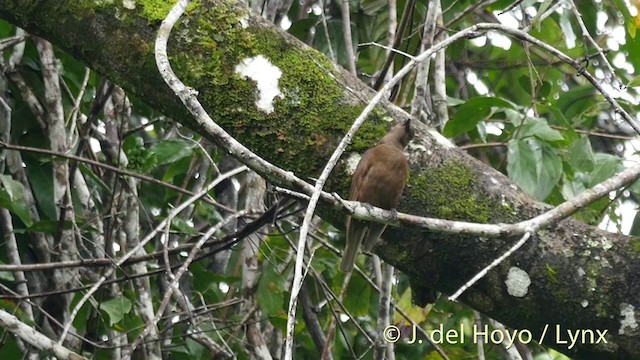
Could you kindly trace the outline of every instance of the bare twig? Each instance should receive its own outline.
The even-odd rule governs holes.
[[[346,47],[347,59],[347,63],[349,71],[354,75],[356,75],[356,64],[353,43],[351,29],[351,25],[349,4],[349,0],[341,0],[341,11],[343,28],[343,32],[344,46]]]
[[[50,352],[60,359],[76,360],[87,359],[54,342],[48,337],[22,322],[14,316],[1,309],[0,310],[0,324],[4,328],[11,332],[21,339],[41,350]]]
[[[156,234],[170,224],[171,220],[183,210],[199,198],[203,196],[220,182],[239,173],[248,170],[243,166],[226,173],[220,176],[212,182],[200,192],[191,197],[171,211],[165,219],[140,241],[138,245],[120,258],[91,288],[76,305],[71,314],[68,323],[66,324],[58,343],[61,344],[69,331],[73,321],[84,304],[112,274],[125,262],[135,254],[154,238]]]

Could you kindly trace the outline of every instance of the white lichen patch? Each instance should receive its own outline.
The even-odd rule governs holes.
[[[606,251],[612,248],[613,247],[613,243],[612,242],[609,238],[605,237],[597,237],[595,238],[591,238],[586,241],[588,246],[592,248],[601,248]]]
[[[430,153],[424,145],[416,142],[411,142],[408,144],[408,148],[412,151],[410,152],[426,152]]]
[[[450,141],[446,138],[436,131],[431,129],[432,130],[428,130],[430,134],[437,142],[440,145],[444,148],[455,148],[455,145]]]
[[[529,276],[527,272],[517,267],[511,267],[507,276],[505,283],[507,287],[507,292],[511,295],[515,297],[523,297],[527,294],[531,281]]]
[[[239,17],[239,21],[240,23],[242,28],[244,29],[248,28],[249,24],[248,19],[249,19],[248,15],[247,15],[240,18]]]
[[[620,328],[618,333],[621,335],[625,334],[626,331],[632,332],[638,328],[638,324],[635,317],[634,306],[630,304],[622,303],[620,305],[620,314],[622,318],[620,321]]]
[[[136,8],[136,4],[135,0],[123,0],[122,3],[124,8],[125,8],[129,10],[133,10]]]
[[[346,160],[346,170],[349,175],[353,175],[354,174],[358,164],[359,163],[361,159],[361,155],[357,153],[351,153],[347,159]]]
[[[281,70],[272,64],[268,59],[261,55],[244,59],[240,64],[235,66],[235,73],[239,74],[242,78],[249,78],[256,82],[259,95],[256,104],[257,108],[267,113],[274,112],[273,100],[277,97],[283,98],[284,97],[279,88],[279,80],[282,74]]]

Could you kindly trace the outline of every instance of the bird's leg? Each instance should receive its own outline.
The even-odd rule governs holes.
[[[391,211],[392,220],[397,221],[398,221],[398,213],[396,209],[397,208],[393,208],[389,211]]]

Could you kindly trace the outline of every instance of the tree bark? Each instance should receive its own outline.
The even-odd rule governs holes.
[[[173,69],[185,83],[199,92],[199,98],[214,119],[231,134],[259,155],[304,179],[317,176],[339,140],[373,94],[364,84],[322,56],[234,1],[226,0],[202,0],[190,7],[178,28],[174,29],[169,46]],[[639,266],[640,239],[608,233],[570,219],[539,232],[521,249],[464,294],[461,301],[515,329],[528,330],[536,341],[545,333],[542,343],[581,359],[640,359],[640,329],[636,321],[640,304]],[[33,34],[46,38],[181,123],[216,141],[197,125],[157,73],[153,53],[155,32],[170,7],[162,8],[137,0],[133,9],[124,8],[121,1],[111,5],[73,0],[0,0],[0,16]],[[416,139],[410,145],[411,176],[398,210],[417,215],[485,223],[512,223],[535,216],[550,208],[526,195],[500,173],[468,156],[434,131],[418,125]],[[435,290],[450,294],[518,239],[444,235],[412,228],[393,228],[384,233],[385,242],[374,251],[409,276],[418,302],[428,301]],[[389,104],[382,104],[359,132],[325,190],[346,194],[350,177],[347,159],[371,146],[384,134],[389,120],[407,118],[405,113]],[[238,76],[236,65],[261,55],[281,71],[278,96],[272,101],[273,111],[264,108],[255,82]],[[319,214],[341,227],[343,215],[322,207]],[[570,347],[569,331],[580,331],[577,343]],[[279,184],[279,180],[270,174],[262,174],[270,183]],[[607,331],[605,344],[596,331]]]

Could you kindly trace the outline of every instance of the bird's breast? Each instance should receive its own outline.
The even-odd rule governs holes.
[[[406,157],[402,151],[392,146],[379,145],[367,151],[363,157],[353,178],[351,199],[368,203],[375,206],[387,209],[395,208],[399,201],[403,191],[407,177],[408,171],[408,163]]]

